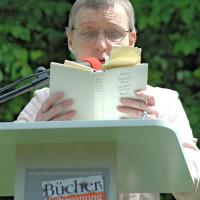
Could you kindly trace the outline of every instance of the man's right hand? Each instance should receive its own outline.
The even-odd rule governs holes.
[[[64,95],[62,92],[58,92],[54,94],[46,99],[42,105],[36,116],[36,121],[65,121],[70,120],[76,115],[76,111],[74,110],[70,110],[70,108],[73,104],[74,103],[72,99],[63,100]]]

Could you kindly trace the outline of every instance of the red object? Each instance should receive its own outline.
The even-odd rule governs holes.
[[[82,59],[81,60],[81,61],[89,63],[92,68],[96,70],[102,70],[102,66],[101,62],[97,59],[93,57],[87,57]]]

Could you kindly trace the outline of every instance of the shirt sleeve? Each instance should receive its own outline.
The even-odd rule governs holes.
[[[17,122],[28,122],[35,121],[36,116],[43,103],[49,96],[49,88],[41,88],[43,89],[36,90],[34,93],[34,95],[30,102],[28,103],[19,115],[17,119]]]
[[[184,154],[186,157],[187,162],[193,181],[194,184],[193,191],[184,193],[174,193],[173,196],[178,200],[199,200],[200,198],[200,151],[196,145],[197,139],[193,137],[192,131],[187,117],[177,92],[171,90],[159,88],[156,88],[156,94],[160,96],[158,97],[157,95],[159,109],[161,112],[160,114],[161,118],[168,119],[171,123],[176,131],[176,133],[177,133],[183,148]]]

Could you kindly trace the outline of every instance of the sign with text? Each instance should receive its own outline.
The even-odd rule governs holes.
[[[109,196],[110,182],[110,169],[106,168],[37,168],[30,169],[26,169],[25,182],[24,199],[29,200],[36,200],[34,199],[41,200],[107,200]]]
[[[104,181],[103,176],[99,175],[97,176],[79,177],[66,179],[64,180],[55,180],[42,182],[43,195],[44,199],[45,200],[91,200],[89,199],[96,200],[105,200],[105,196]]]

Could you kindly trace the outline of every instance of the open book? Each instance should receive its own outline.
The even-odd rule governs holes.
[[[117,111],[117,106],[120,105],[120,97],[138,98],[134,95],[134,91],[144,89],[145,89],[147,84],[148,64],[140,64],[141,53],[141,49],[132,47],[119,46],[112,49],[110,57],[103,66],[103,70],[98,71],[80,64],[66,60],[64,64],[61,64],[52,62],[50,68],[50,94],[60,91],[65,92],[65,99],[69,98],[74,100],[73,109],[77,110],[77,114],[75,119],[86,120],[109,119],[119,119],[123,114]]]

